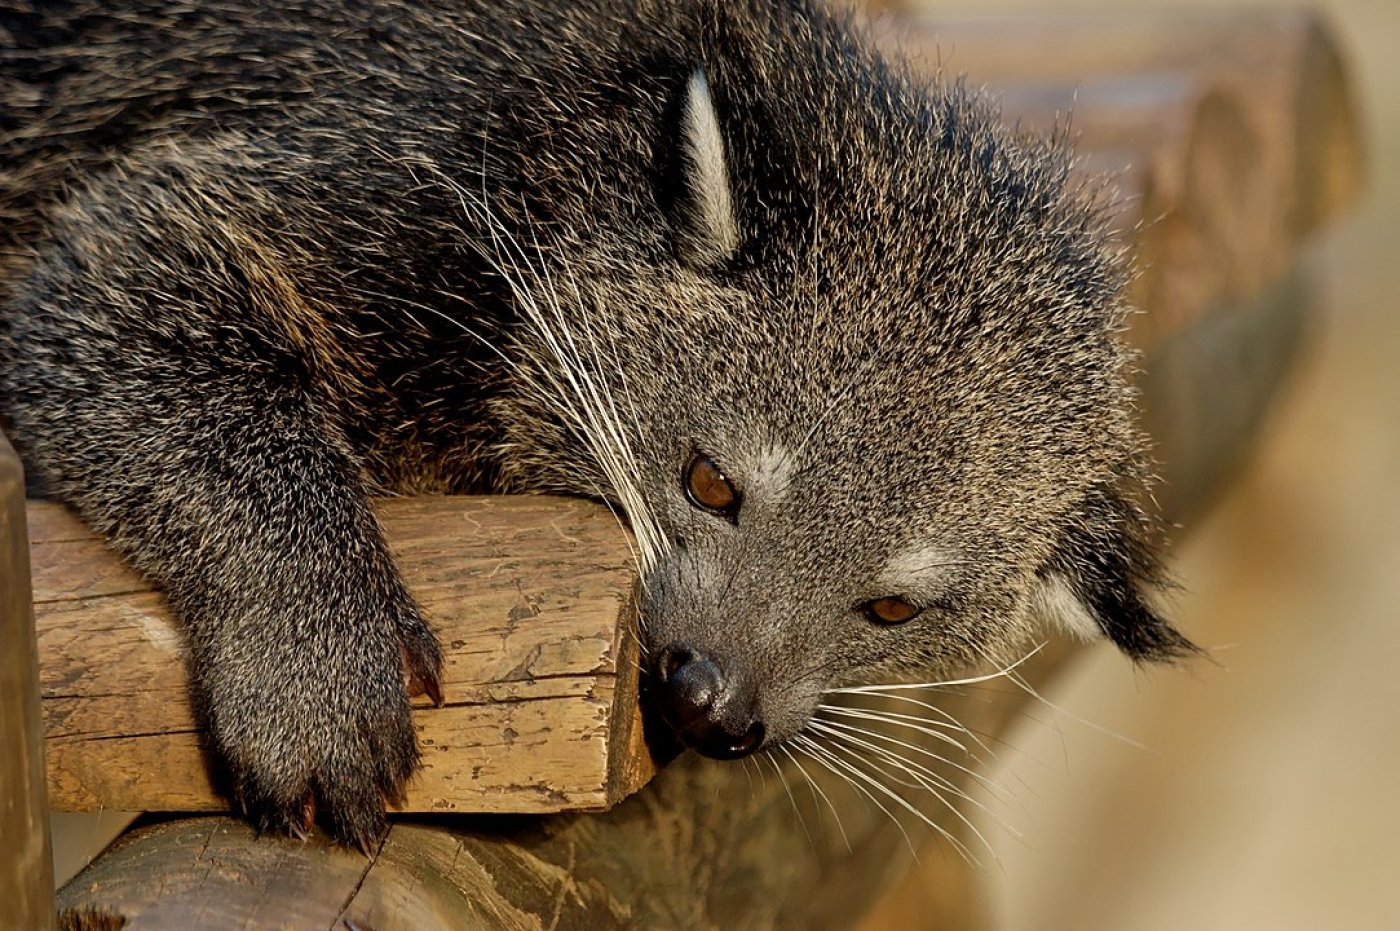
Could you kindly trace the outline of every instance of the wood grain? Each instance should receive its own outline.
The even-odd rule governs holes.
[[[4,435],[0,432],[0,748],[0,840],[5,852],[0,858],[0,903],[4,903],[0,925],[13,920],[18,928],[48,929],[54,923],[52,859],[45,791],[42,732],[40,723],[38,676],[25,539],[24,482],[19,460]]]
[[[605,808],[643,784],[653,772],[636,717],[636,644],[628,615],[632,579],[627,538],[606,511],[587,503],[559,498],[421,498],[383,500],[377,507],[407,582],[439,634],[445,651],[444,706],[415,708],[425,762],[404,803],[407,811],[539,812]],[[28,510],[51,801],[56,810],[224,810],[188,697],[183,640],[160,595],[60,505],[31,501]]]

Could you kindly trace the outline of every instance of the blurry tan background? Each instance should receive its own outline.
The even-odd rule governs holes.
[[[1400,416],[1400,0],[1317,0],[1311,5],[1328,13],[1350,67],[1369,147],[1368,188],[1358,209],[1317,249],[1326,291],[1322,315],[1302,365],[1278,402],[1265,436],[1236,485],[1178,549],[1173,564],[1183,586],[1173,613],[1191,637],[1213,650],[1221,666],[1197,663],[1188,671],[1135,671],[1105,646],[1097,647],[1048,695],[1065,713],[1043,707],[1013,736],[998,776],[1020,803],[996,811],[1022,838],[993,827],[988,834],[1001,860],[987,874],[998,927],[1013,931],[1072,929],[1400,929]],[[940,10],[1198,8],[1227,2],[1012,0],[914,0],[897,6]],[[1079,717],[1143,745],[1140,749],[1077,721]],[[944,50],[947,69],[957,71],[956,48]]]

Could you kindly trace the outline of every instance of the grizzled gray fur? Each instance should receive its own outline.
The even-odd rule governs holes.
[[[638,540],[649,673],[684,741],[724,757],[795,737],[828,687],[917,671],[941,676],[1016,654],[1046,615],[1105,634],[1134,658],[1174,658],[1192,649],[1143,600],[1160,577],[1140,499],[1146,473],[1119,342],[1125,263],[1105,235],[1102,190],[1073,181],[1065,146],[1005,130],[987,105],[958,87],[930,87],[873,52],[852,26],[798,1],[297,0],[289,3],[57,0],[0,5],[0,405],[33,474],[162,585],[187,629],[197,700],[243,806],[264,827],[300,831],[317,807],[340,838],[367,844],[417,763],[407,690],[438,694],[439,647],[397,573],[367,499],[383,492],[561,492],[603,499],[625,516]]]

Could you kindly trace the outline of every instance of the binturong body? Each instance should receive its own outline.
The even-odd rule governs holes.
[[[187,631],[198,703],[242,805],[265,828],[299,831],[318,808],[339,838],[366,844],[417,763],[407,692],[438,693],[439,649],[395,569],[368,501],[384,492],[557,492],[603,499],[631,524],[641,561],[640,615],[649,689],[682,741],[716,757],[738,756],[799,735],[823,692],[842,683],[949,674],[1015,656],[1047,618],[1106,635],[1134,659],[1171,659],[1192,650],[1144,601],[1160,575],[1140,499],[1146,470],[1119,343],[1126,263],[1106,235],[1102,188],[1074,181],[1065,145],[1013,134],[975,94],[918,80],[874,52],[852,25],[799,2],[425,2],[173,3],[126,0],[0,10],[0,212],[0,408],[33,474],[163,586]]]

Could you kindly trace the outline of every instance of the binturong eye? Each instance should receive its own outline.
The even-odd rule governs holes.
[[[889,596],[866,602],[858,607],[871,621],[885,625],[894,625],[906,623],[921,614],[921,608],[900,597]]]
[[[687,497],[695,506],[735,522],[741,502],[741,494],[708,455],[697,452],[686,467],[683,484]]]

